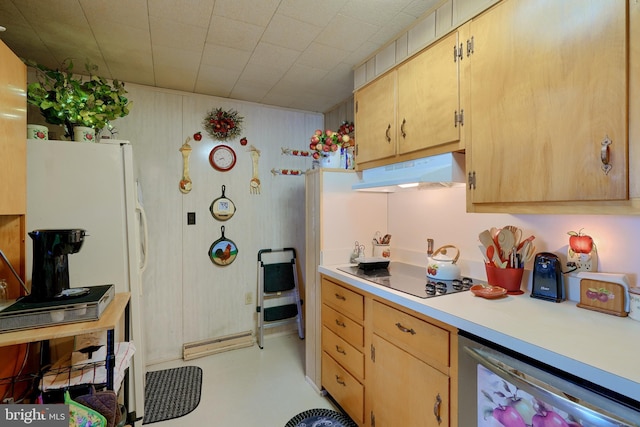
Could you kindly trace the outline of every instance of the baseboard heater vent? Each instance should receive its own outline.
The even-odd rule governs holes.
[[[183,345],[183,358],[185,361],[222,352],[251,346],[255,343],[251,331],[246,331],[235,334],[189,343]]]

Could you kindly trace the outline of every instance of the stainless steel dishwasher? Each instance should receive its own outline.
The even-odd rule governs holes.
[[[460,427],[552,427],[636,427],[640,426],[640,402],[590,383],[522,355],[461,331],[459,339],[459,401],[458,410]]]

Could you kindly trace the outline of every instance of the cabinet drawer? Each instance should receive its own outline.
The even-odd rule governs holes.
[[[322,327],[322,350],[329,354],[335,360],[357,378],[363,379],[364,375],[364,357],[363,353],[338,336],[326,327]]]
[[[364,345],[364,330],[363,326],[357,323],[346,316],[333,309],[325,304],[322,304],[322,324],[350,344],[361,349]]]
[[[364,419],[364,387],[351,375],[334,360],[327,353],[323,352],[322,359],[322,385],[348,414],[355,421],[362,426]]]
[[[378,302],[374,300],[373,309],[373,323],[375,333],[383,337],[418,358],[437,367],[450,367],[449,354],[449,332],[420,319]]]
[[[322,281],[322,302],[333,307],[342,313],[344,313],[356,320],[363,321],[364,317],[364,297],[358,293],[354,292],[323,278]]]

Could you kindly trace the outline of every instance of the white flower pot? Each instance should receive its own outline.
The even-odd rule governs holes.
[[[320,156],[320,161],[321,167],[330,168],[340,168],[341,158],[341,149],[339,149],[326,155]]]
[[[27,124],[27,139],[31,139],[48,140],[48,128],[45,126],[33,124]]]
[[[88,127],[78,126],[74,126],[74,141],[81,142],[96,142],[96,138],[95,129]]]

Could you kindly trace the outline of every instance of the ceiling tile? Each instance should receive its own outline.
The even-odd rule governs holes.
[[[221,70],[241,72],[248,62],[252,53],[244,50],[235,49],[225,46],[218,45],[211,43],[206,43],[202,58],[202,64],[218,67]]]
[[[150,17],[151,42],[153,46],[164,46],[193,51],[201,53],[204,47],[207,32],[207,28],[191,26],[191,25],[173,20],[155,17]]]
[[[252,24],[263,27],[267,26],[276,10],[281,0],[262,0],[258,1],[252,0],[215,0],[214,13],[215,16],[227,18]]]
[[[320,26],[328,25],[335,16],[347,2],[347,0],[282,0],[277,12],[282,14],[301,21]]]
[[[112,25],[114,24],[147,30],[149,29],[148,22],[148,16],[147,1],[115,0],[109,0],[108,2],[92,0],[80,0],[82,10],[92,26],[100,22],[106,23]],[[67,2],[76,0],[66,0]]]
[[[393,18],[398,11],[407,6],[411,0],[349,0],[340,11],[340,14],[374,25],[379,26],[385,25],[388,20]]]
[[[252,52],[260,39],[264,31],[263,27],[235,20],[214,16],[210,26],[206,41],[210,43],[247,51]]]
[[[177,63],[175,66],[167,65],[160,68],[156,68],[155,78],[157,86],[164,87],[170,87],[176,90],[180,90],[193,93],[195,85],[195,70],[186,66],[181,66]]]
[[[408,6],[403,9],[403,12],[411,15],[417,18],[421,17],[428,12],[434,10],[436,6],[442,2],[441,0],[413,0]]]
[[[356,49],[378,31],[379,27],[342,14],[338,14],[333,21],[331,25],[325,28],[315,41],[329,46],[351,51]]]
[[[148,2],[149,16],[158,18],[171,20],[196,27],[204,28],[208,28],[211,18],[213,12],[214,2],[210,0],[152,0]]]
[[[265,31],[262,40],[266,42],[296,50],[300,52],[307,48],[312,41],[320,34],[323,28],[280,14],[276,14],[271,21]]]
[[[349,55],[348,51],[332,47],[322,44],[314,42],[301,54],[298,62],[299,64],[329,70],[333,68],[336,63],[340,62]]]
[[[255,64],[249,63],[240,76],[234,90],[235,91],[239,85],[243,85],[248,84],[254,87],[267,90],[277,83],[281,78],[282,71],[278,68],[273,66],[261,64]]]
[[[249,65],[265,65],[277,70],[281,74],[287,71],[300,55],[299,51],[294,50],[264,42],[260,42],[257,46],[249,61]]]
[[[230,95],[231,98],[253,102],[260,102],[268,92],[268,89],[263,87],[253,86],[249,84],[244,84],[235,87]]]

